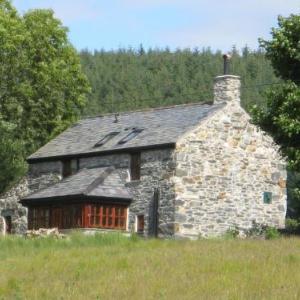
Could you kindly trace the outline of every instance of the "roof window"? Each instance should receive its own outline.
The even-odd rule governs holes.
[[[145,129],[133,128],[131,132],[119,141],[118,144],[124,144],[131,140],[144,130]]]
[[[118,132],[112,132],[108,134],[104,137],[98,142],[93,146],[95,147],[100,147],[106,143],[114,137],[120,133]]]

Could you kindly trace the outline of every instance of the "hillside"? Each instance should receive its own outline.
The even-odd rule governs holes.
[[[212,94],[213,78],[223,72],[222,52],[212,52],[209,48],[200,50],[183,49],[172,52],[168,49],[150,49],[146,51],[142,46],[139,50],[129,49],[120,49],[116,51],[96,51],[92,53],[84,50],[80,54],[83,69],[92,85],[92,91],[84,114],[89,115],[151,107],[164,106],[168,105],[212,100]],[[272,68],[261,51],[250,51],[246,46],[240,54],[234,48],[231,65],[231,73],[241,76],[243,85],[242,94],[242,104],[248,110],[254,102],[261,105],[264,101],[261,92],[266,88],[263,84],[277,81]]]

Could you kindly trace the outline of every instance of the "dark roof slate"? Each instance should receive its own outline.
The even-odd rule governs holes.
[[[55,198],[61,198],[74,196],[88,198],[88,197],[124,199],[130,200],[132,197],[129,190],[125,187],[125,183],[120,176],[119,171],[111,167],[107,168],[103,168],[83,169],[77,173],[67,178],[56,184],[42,190],[36,192],[22,199],[22,203],[29,203],[30,201]]]
[[[37,151],[28,158],[29,162],[36,160],[50,158],[81,155],[88,154],[139,148],[175,144],[179,137],[186,132],[196,126],[205,118],[209,115],[224,106],[222,105],[212,105],[197,103],[199,104],[189,104],[170,107],[123,113],[118,116],[118,122],[115,122],[115,115],[107,115],[98,117],[83,119],[59,135]],[[136,137],[124,144],[117,143],[135,128],[139,128],[144,130],[136,136]],[[94,145],[111,132],[119,132],[119,134],[115,135],[106,143],[98,148]]]

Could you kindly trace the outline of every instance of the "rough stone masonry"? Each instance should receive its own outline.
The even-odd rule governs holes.
[[[286,210],[286,166],[285,161],[280,155],[278,146],[274,144],[272,138],[250,123],[250,118],[240,105],[240,78],[236,76],[226,75],[215,78],[214,99],[215,103],[227,103],[224,107],[202,123],[198,127],[184,135],[178,142],[176,148],[176,175],[174,179],[176,197],[175,202],[175,221],[177,225],[176,235],[193,237],[202,236],[213,236],[223,234],[230,228],[236,228],[243,230],[251,228],[253,221],[275,227],[284,227]],[[272,198],[269,204],[264,202],[266,195]]]

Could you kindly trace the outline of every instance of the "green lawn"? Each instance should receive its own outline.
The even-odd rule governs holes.
[[[300,299],[300,238],[283,238],[275,240],[215,240],[181,241],[142,240],[113,235],[86,237],[75,235],[69,240],[42,239],[38,240],[27,240],[20,238],[0,238],[0,299],[190,299]]]

